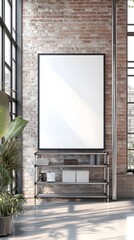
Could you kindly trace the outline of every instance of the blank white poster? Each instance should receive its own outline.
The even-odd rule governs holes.
[[[39,54],[39,87],[38,91],[39,107],[39,116],[38,135],[39,139],[38,144],[39,149],[104,149],[104,54],[77,54],[71,55],[67,54]]]

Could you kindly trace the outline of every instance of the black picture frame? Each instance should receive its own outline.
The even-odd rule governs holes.
[[[92,150],[103,150],[105,147],[105,77],[105,54],[46,54],[38,54],[38,149],[41,150],[85,150],[83,149]]]

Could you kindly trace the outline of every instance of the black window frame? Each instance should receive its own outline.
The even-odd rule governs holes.
[[[0,16],[0,26],[2,30],[1,49],[0,53],[1,51],[0,60],[1,60],[0,71],[1,76],[0,77],[0,90],[1,90],[7,93],[9,100],[9,114],[10,120],[13,120],[16,116],[21,115],[22,115],[22,0],[11,0],[7,0],[11,7],[11,30],[8,29],[8,26],[6,26],[5,15],[5,0],[2,0],[1,0],[2,8],[2,13]],[[6,49],[5,42],[5,34],[7,35],[11,43],[10,56],[11,65],[7,62],[5,60],[5,47]],[[17,176],[16,187],[20,193],[22,190],[22,173],[21,169],[20,172],[17,172]],[[7,68],[10,73],[11,77],[9,84],[9,88],[7,92],[6,87],[6,81],[5,68]],[[14,12],[16,21],[15,22],[15,27],[13,30],[13,21],[12,23],[13,15],[12,17],[13,11],[13,1],[17,2],[15,4],[16,8]],[[15,54],[13,56],[13,46],[15,50]],[[13,68],[13,67],[15,66],[15,72]],[[16,35],[15,33],[16,30]]]
[[[128,60],[128,45],[129,43],[128,38],[130,37],[134,37],[134,31],[131,31],[127,30],[127,165],[128,171],[130,171],[134,172],[134,128],[132,123],[134,122],[134,118],[133,116],[132,109],[130,112],[130,108],[132,108],[134,111],[134,89],[131,94],[133,98],[132,100],[130,94],[129,89],[129,79],[133,78],[134,80],[134,73],[129,74],[131,73],[129,73],[130,68],[134,72],[134,56],[132,60]],[[134,22],[132,23],[128,23],[127,21],[127,28],[128,30],[130,26],[134,28]],[[130,7],[129,4],[129,0],[128,1],[128,7]],[[133,66],[129,66],[131,63]],[[132,139],[132,141],[129,140]]]

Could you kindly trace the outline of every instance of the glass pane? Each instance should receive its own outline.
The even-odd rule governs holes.
[[[134,77],[128,77],[128,102],[134,102]]]
[[[16,0],[12,0],[12,35],[15,40],[16,40]]]
[[[134,4],[133,0],[128,0],[128,24],[133,24],[134,22],[134,16],[133,18],[134,14]]]
[[[12,113],[15,114],[16,114],[16,105],[14,101],[12,104]]]
[[[128,26],[128,32],[134,32],[134,25],[130,26]]]
[[[15,31],[16,29],[16,0],[13,0],[12,3],[12,26]]]
[[[2,18],[2,1],[0,1],[0,15]]]
[[[128,150],[128,168],[133,169],[134,169],[134,151],[132,150]]]
[[[10,67],[11,65],[11,42],[6,33],[5,36],[5,61]]]
[[[11,73],[5,66],[5,91],[9,96],[11,92]]]
[[[16,114],[16,103],[11,101],[9,101],[9,111],[10,115],[9,115],[10,117],[9,121],[11,121],[15,118]]]
[[[5,0],[5,23],[10,32],[11,32],[11,6],[8,0]]]
[[[132,69],[128,68],[128,75],[134,75],[134,68],[130,68]]]
[[[14,45],[12,45],[12,56],[13,60],[16,60],[16,49]]]
[[[133,133],[134,131],[134,115],[130,115],[132,116],[128,116],[128,133]]]
[[[16,64],[13,60],[12,69],[12,97],[14,97],[15,99],[16,95]]]
[[[13,28],[12,30],[12,36],[14,39],[15,41],[16,39],[16,30],[15,32]]]
[[[15,119],[16,116],[14,115],[12,115],[12,120]]]
[[[134,134],[128,134],[128,149],[134,149]]]
[[[128,62],[128,67],[133,67],[134,69],[134,62]]]
[[[129,36],[128,39],[128,61],[134,61],[134,36]]]
[[[134,133],[134,104],[128,104],[128,132],[130,133]]]
[[[0,91],[2,88],[2,40],[1,42],[2,38],[2,29],[0,26]]]

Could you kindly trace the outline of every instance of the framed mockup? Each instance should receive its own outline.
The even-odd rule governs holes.
[[[39,74],[38,93],[38,146],[39,150],[50,149],[104,149],[104,83],[105,78],[104,69],[105,58],[104,54],[39,54],[38,57]]]

